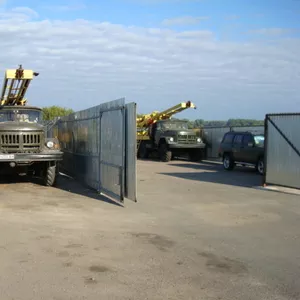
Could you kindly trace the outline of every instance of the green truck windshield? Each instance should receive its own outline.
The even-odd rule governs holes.
[[[162,128],[166,130],[188,130],[188,125],[187,123],[175,122],[164,122],[166,123],[162,123]]]
[[[0,110],[0,122],[15,121],[20,122],[24,122],[41,123],[42,119],[42,115],[41,111],[33,110],[20,109],[18,110]]]

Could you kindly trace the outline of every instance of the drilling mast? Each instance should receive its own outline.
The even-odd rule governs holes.
[[[1,90],[0,104],[1,106],[8,105],[6,106],[14,105],[18,105],[22,106],[26,105],[27,100],[28,99],[24,98],[29,86],[31,81],[34,77],[40,75],[32,70],[24,70],[21,64],[18,69],[7,69],[5,73],[2,91]]]

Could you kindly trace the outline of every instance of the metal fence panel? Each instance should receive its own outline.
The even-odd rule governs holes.
[[[125,197],[136,202],[137,200],[136,195],[137,197],[137,188],[136,165],[136,151],[137,147],[136,130],[136,103],[130,103],[126,105],[125,109],[126,115],[126,146],[125,151],[126,155],[125,168]]]
[[[124,99],[120,99],[120,100],[108,103],[100,104],[100,155],[99,153],[100,160],[100,173],[99,190],[115,198],[119,196],[122,203],[124,199],[125,165],[125,106]]]
[[[265,183],[278,185],[295,188],[300,188],[300,137],[299,133],[300,123],[300,113],[298,114],[279,114],[281,115],[274,114],[266,115],[266,122],[265,161],[266,166],[265,171]]]
[[[126,113],[125,98],[117,100],[101,104],[97,106],[71,114],[71,115],[61,118],[55,122],[49,122],[48,131],[48,136],[57,136],[60,142],[64,153],[64,158],[61,164],[61,168],[63,172],[70,175],[79,180],[88,186],[123,202],[125,195],[125,181],[128,188],[130,199],[136,200],[136,182],[130,182],[136,175],[135,159],[130,153],[130,158],[126,157],[134,145],[132,140],[133,132],[136,134],[136,127],[132,120],[135,115],[135,106],[131,105]],[[128,115],[130,120],[126,121]],[[125,140],[129,138],[129,143]],[[129,176],[128,180],[125,176]]]
[[[202,136],[206,144],[207,150],[207,157],[210,158],[218,158],[218,152],[219,146],[225,133],[229,131],[230,131],[230,127],[214,127],[208,128],[210,127],[205,128],[204,126],[202,133]]]

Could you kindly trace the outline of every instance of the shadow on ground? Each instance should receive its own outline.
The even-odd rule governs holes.
[[[118,206],[123,207],[121,204],[103,195],[98,194],[97,191],[91,189],[83,185],[79,182],[70,177],[63,175],[65,174],[60,174],[57,179],[56,187],[49,187],[49,189],[55,188],[74,194],[90,198],[101,201]],[[0,184],[10,184],[27,183],[31,183],[37,186],[43,187],[42,181],[37,178],[33,178],[26,176],[11,175],[7,176],[0,176]]]
[[[184,163],[174,163],[170,164],[170,166],[186,168],[194,171],[190,172],[164,172],[158,174],[169,176],[198,181],[214,183],[236,186],[242,187],[246,187],[261,186],[263,178],[256,172],[254,168],[236,166],[233,171],[228,171],[224,170],[222,165],[217,163],[211,162],[205,162],[197,164],[182,162]]]
[[[74,179],[70,177],[63,174],[60,174],[57,181],[56,188],[62,190],[75,194],[86,197],[101,201],[118,206],[122,207],[122,205],[116,201],[113,200],[108,197],[105,196],[100,194],[96,191],[86,186]]]

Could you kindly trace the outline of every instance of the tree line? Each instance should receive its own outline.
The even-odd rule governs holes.
[[[209,127],[224,127],[253,126],[263,126],[264,124],[264,120],[248,119],[236,119],[230,118],[232,119],[224,120],[212,120],[210,121],[201,119],[197,119],[193,121],[186,119],[180,119],[187,122],[190,129],[196,128]]]
[[[246,119],[237,119],[219,120],[215,120],[209,121],[201,119],[197,119],[194,121],[187,119],[182,119],[172,118],[175,120],[182,120],[187,122],[190,129],[196,128],[207,127],[222,127],[229,126],[227,127],[240,126],[264,126],[264,120]],[[43,116],[44,120],[48,121],[52,120],[56,117],[60,117],[68,115],[74,112],[71,108],[65,108],[57,106],[43,107]],[[141,117],[141,114],[137,114],[137,117]]]
[[[50,107],[46,107],[42,108],[43,118],[46,121],[50,121],[57,117],[61,117],[66,116],[73,113],[74,112],[72,109],[60,107],[58,106],[48,106]]]
[[[206,127],[225,127],[246,126],[263,126],[264,124],[264,120],[248,119],[233,119],[233,118],[226,120],[212,120],[210,121],[202,119],[197,119],[194,121],[188,119],[184,119],[172,118],[174,120],[178,120],[185,121],[187,122],[190,129]],[[141,117],[143,115],[141,114],[137,114],[137,117]]]

